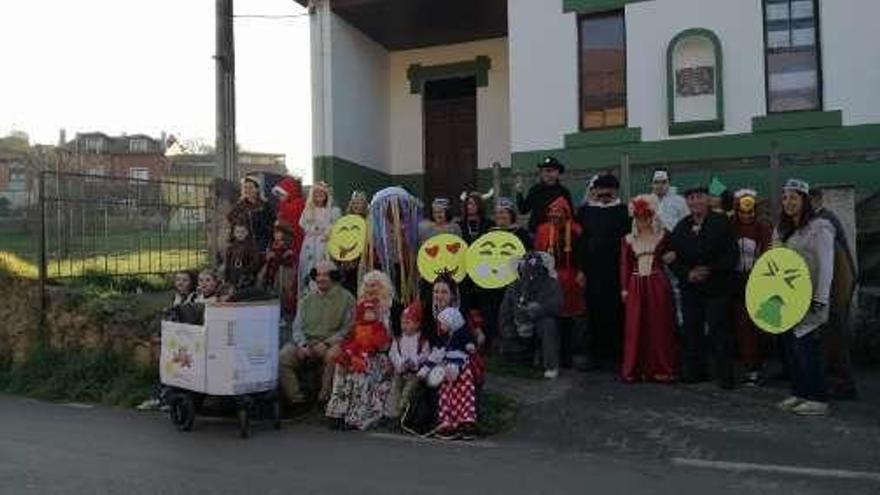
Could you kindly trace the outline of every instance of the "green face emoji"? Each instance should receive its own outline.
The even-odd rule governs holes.
[[[489,289],[495,289],[504,287],[515,281],[518,275],[513,265],[513,261],[525,255],[525,249],[521,241],[514,235],[508,232],[500,231],[494,231],[483,235],[470,246],[467,253],[467,268],[468,274],[475,284],[482,288]]]
[[[753,268],[746,287],[746,306],[753,323],[764,331],[775,334],[783,333],[796,325],[804,318],[812,302],[813,290],[809,269],[802,257],[796,252],[787,248],[776,248],[767,252],[758,259]]]
[[[328,252],[333,259],[340,262],[347,262],[357,260],[363,254],[366,238],[366,222],[360,215],[347,215],[336,221],[333,225],[327,246]]]

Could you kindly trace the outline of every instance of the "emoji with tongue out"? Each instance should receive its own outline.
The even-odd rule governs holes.
[[[456,282],[460,282],[466,277],[466,255],[469,245],[461,238],[451,234],[439,234],[427,240],[421,245],[417,257],[417,263],[420,275],[427,281],[433,283],[438,276],[445,273],[452,277]]]
[[[344,216],[337,220],[334,224],[331,231],[327,246],[328,252],[333,259],[339,262],[349,262],[359,259],[363,253],[365,247],[366,237],[366,222],[360,215],[353,214]]]

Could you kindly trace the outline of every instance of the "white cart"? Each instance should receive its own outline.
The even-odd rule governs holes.
[[[270,301],[208,304],[205,309],[204,325],[191,325],[166,321],[162,321],[160,372],[164,401],[169,406],[171,420],[180,431],[191,431],[198,408],[206,396],[223,397],[235,402],[241,437],[249,436],[251,418],[271,419],[275,428],[280,428],[280,405],[278,397],[279,301]]]

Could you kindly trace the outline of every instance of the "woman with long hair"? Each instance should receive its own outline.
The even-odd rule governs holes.
[[[809,268],[813,289],[812,303],[805,317],[782,337],[792,376],[792,396],[777,404],[780,409],[799,415],[820,416],[828,413],[827,394],[822,357],[822,341],[819,329],[829,320],[829,300],[834,268],[834,229],[829,221],[816,215],[809,199],[810,188],[807,182],[790,178],[783,188],[781,217],[774,235],[774,242],[791,249],[801,255]]]
[[[248,175],[241,180],[241,196],[227,215],[227,219],[229,230],[229,241],[233,236],[233,230],[236,225],[245,225],[249,230],[259,252],[264,252],[268,247],[271,241],[273,227],[275,223],[276,214],[272,206],[263,199],[261,181],[257,177]]]
[[[326,246],[333,223],[340,217],[340,210],[333,206],[330,186],[324,182],[317,182],[312,186],[303,212],[300,221],[305,236],[299,257],[298,278],[298,295],[300,299],[310,288],[310,272],[318,262],[328,258]]]

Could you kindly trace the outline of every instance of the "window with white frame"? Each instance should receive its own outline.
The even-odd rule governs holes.
[[[104,142],[103,138],[99,137],[90,137],[85,139],[85,150],[98,153],[102,152],[104,147]]]
[[[821,70],[818,28],[818,0],[764,0],[766,84],[767,104],[768,113],[795,111],[813,111],[822,109],[821,84]]]
[[[142,138],[129,140],[129,152],[136,153],[143,153],[147,152],[149,148],[149,144],[147,140]]]

